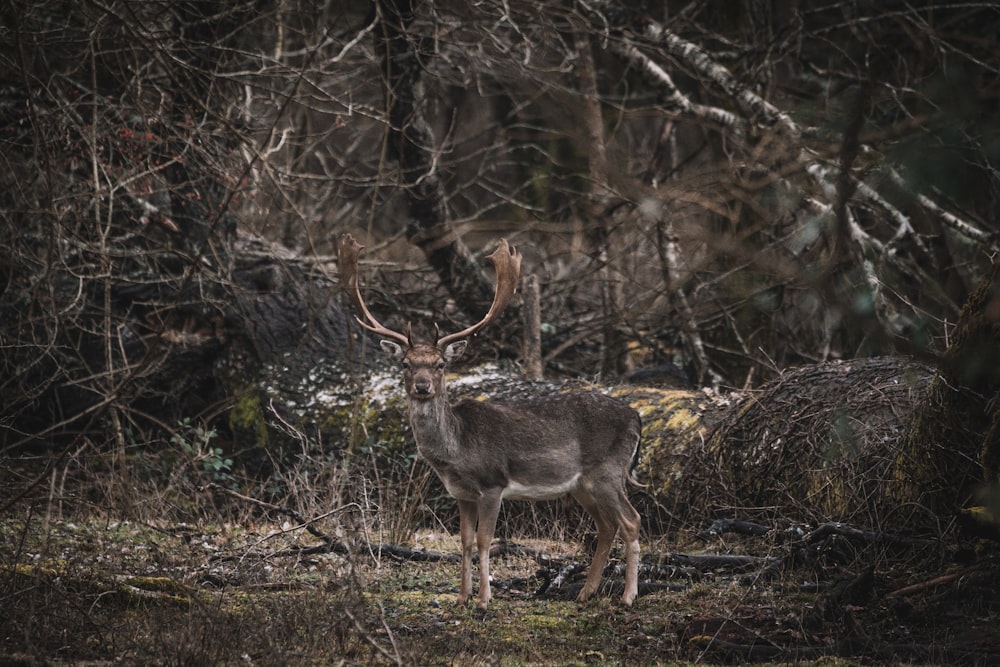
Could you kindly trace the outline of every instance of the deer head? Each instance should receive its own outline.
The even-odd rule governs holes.
[[[418,400],[443,396],[445,370],[450,363],[462,356],[467,347],[467,339],[494,321],[508,305],[516,289],[522,256],[518,251],[510,246],[504,238],[500,240],[497,249],[486,258],[493,264],[496,274],[496,287],[492,304],[485,316],[477,323],[457,332],[439,337],[433,345],[413,343],[412,328],[408,323],[406,334],[385,327],[372,314],[364,302],[358,282],[358,259],[363,247],[349,233],[340,238],[339,251],[340,273],[342,284],[358,313],[357,320],[362,327],[381,337],[381,347],[402,364],[404,387],[409,397]]]

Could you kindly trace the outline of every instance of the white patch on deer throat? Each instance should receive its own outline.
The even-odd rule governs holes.
[[[517,500],[544,500],[557,498],[566,494],[575,488],[581,475],[577,473],[567,480],[554,484],[533,484],[526,485],[512,479],[508,483],[502,494],[502,498]]]

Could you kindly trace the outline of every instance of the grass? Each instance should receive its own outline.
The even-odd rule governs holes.
[[[791,585],[801,572],[770,586],[747,587],[725,574],[712,574],[679,590],[662,590],[640,597],[634,609],[621,608],[608,593],[585,604],[535,596],[537,564],[530,556],[504,555],[493,557],[494,599],[487,614],[454,603],[458,582],[457,562],[400,562],[363,551],[354,554],[298,553],[294,550],[317,542],[302,530],[282,531],[265,522],[177,527],[158,523],[112,522],[94,516],[50,521],[6,519],[0,532],[0,596],[3,600],[1,655],[35,664],[119,661],[129,663],[184,664],[631,665],[681,665],[710,663],[721,655],[703,652],[710,637],[743,646],[755,643],[771,646],[830,645],[862,627],[868,631],[901,632],[899,609],[882,599],[846,610],[850,618],[819,619],[814,614],[820,595],[797,592]],[[933,597],[910,602],[908,633],[923,632],[923,642],[954,642],[963,631],[962,642],[988,641],[971,626],[991,632],[1000,614],[993,602],[977,609],[978,619],[947,619],[958,599],[939,589]],[[453,552],[457,546],[454,535],[424,532],[412,538],[421,547]],[[519,543],[555,555],[574,552],[577,544],[527,538]],[[795,664],[849,665],[872,664],[872,660],[812,657],[791,660]],[[943,617],[920,620],[918,606]],[[666,546],[643,544],[647,551]]]

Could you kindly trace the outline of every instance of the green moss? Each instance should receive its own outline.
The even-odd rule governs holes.
[[[269,440],[267,424],[262,407],[260,393],[253,391],[248,391],[240,396],[230,410],[228,424],[235,437],[240,438],[248,438],[252,441],[252,445],[258,447],[267,447]]]
[[[404,406],[392,401],[387,405],[359,396],[355,402],[344,408],[334,411],[325,422],[326,426],[339,429],[349,435],[350,451],[360,449],[363,453],[395,459],[413,454],[414,445],[407,436],[408,431],[407,414]]]
[[[42,563],[33,564],[15,563],[11,571],[17,575],[25,577],[47,577],[54,578],[64,575],[67,571],[67,562],[56,559],[49,559]]]
[[[98,596],[108,599],[112,597],[131,603],[149,603],[185,606],[190,604],[194,591],[185,585],[163,576],[116,576],[98,571],[81,569],[70,570],[66,562],[58,559],[48,559],[40,563],[32,564],[15,563],[11,572],[16,575],[41,581],[52,582],[58,581],[61,585],[70,587],[79,594]]]
[[[679,430],[687,430],[698,426],[702,423],[699,415],[686,408],[680,407],[671,412],[667,422],[667,428]]]
[[[673,389],[621,387],[612,391],[612,395],[626,400],[640,415],[643,425],[637,476],[650,487],[651,492],[665,498],[671,493],[673,485],[681,477],[683,468],[689,463],[693,451],[703,444],[707,428],[703,420],[704,407],[700,404],[700,396],[695,392]]]

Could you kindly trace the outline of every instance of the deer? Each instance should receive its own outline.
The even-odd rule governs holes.
[[[477,609],[486,611],[491,600],[489,553],[503,499],[537,501],[573,496],[595,521],[598,537],[593,557],[577,601],[585,602],[598,590],[616,535],[621,534],[625,546],[626,572],[622,605],[632,606],[637,596],[640,516],[627,497],[626,484],[637,484],[631,473],[640,440],[641,423],[639,414],[624,403],[594,391],[558,394],[512,402],[466,400],[450,404],[445,377],[451,365],[465,353],[469,338],[496,320],[515,294],[522,256],[502,238],[488,259],[496,271],[494,301],[480,322],[454,333],[439,336],[434,344],[414,342],[410,322],[404,333],[384,327],[371,313],[363,300],[358,279],[358,258],[363,247],[348,233],[339,242],[340,283],[357,312],[355,319],[365,329],[380,338],[380,347],[401,365],[411,427],[419,455],[428,462],[458,506],[461,548],[461,571],[457,604],[466,605],[472,594],[472,561],[474,552],[478,554],[479,575]]]

